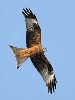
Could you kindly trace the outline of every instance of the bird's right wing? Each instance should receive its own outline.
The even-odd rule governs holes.
[[[35,56],[30,58],[32,62],[37,70],[41,75],[46,84],[48,88],[48,94],[50,90],[51,93],[52,95],[52,88],[54,93],[54,89],[56,89],[56,81],[57,83],[56,78],[54,74],[52,66],[43,53],[40,53]]]

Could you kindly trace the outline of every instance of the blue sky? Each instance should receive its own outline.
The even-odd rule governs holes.
[[[32,0],[1,0],[0,3],[0,51],[0,96],[0,100],[70,100],[74,100],[75,96],[75,0],[36,0],[38,1]],[[42,45],[47,48],[47,52],[44,53],[52,65],[58,82],[57,84],[57,88],[53,94],[47,93],[47,88],[45,83],[42,79],[42,78],[35,68],[29,58],[17,71],[16,65],[16,61],[14,55],[12,51],[9,47],[9,45],[14,45],[12,46],[26,48],[26,28],[24,16],[23,16],[21,12],[24,7],[31,8],[34,14],[35,13],[42,31],[42,38],[41,36]]]

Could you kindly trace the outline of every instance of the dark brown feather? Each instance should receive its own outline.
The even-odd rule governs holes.
[[[49,76],[53,74],[54,73],[53,70],[52,66],[45,56],[44,53],[38,53],[40,54],[35,55],[37,56],[31,57],[30,58],[33,64],[37,70],[41,75],[43,79],[45,82],[46,83],[46,78],[49,74]],[[55,76],[55,74],[53,78],[48,84],[45,85],[47,85],[48,89],[48,94],[50,90],[51,94],[52,94],[52,89],[54,93],[54,89],[56,89],[56,81],[57,83]],[[47,74],[47,75],[46,76],[46,74]],[[45,77],[44,78],[44,76],[45,76]]]

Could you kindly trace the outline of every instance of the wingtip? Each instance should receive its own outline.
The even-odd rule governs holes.
[[[48,94],[50,91],[51,95],[53,93],[55,93],[56,85],[57,81],[55,76],[54,75],[54,79],[47,84],[46,85],[48,88]]]
[[[10,45],[9,45],[10,48],[14,47]]]

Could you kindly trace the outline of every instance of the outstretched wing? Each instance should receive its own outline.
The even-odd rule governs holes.
[[[25,17],[26,25],[26,30],[27,28],[26,35],[26,43],[28,48],[33,46],[36,45],[41,45],[41,30],[36,17],[35,14],[33,14],[31,10],[26,8],[25,10],[24,8],[22,12]]]
[[[46,84],[48,88],[48,93],[50,91],[52,94],[52,88],[54,92],[54,89],[56,89],[56,82],[57,82],[54,74],[52,66],[45,56],[44,53],[39,53],[37,54],[35,55],[37,56],[30,57],[31,60],[37,70],[41,75]],[[34,15],[30,9],[28,10],[27,8],[22,10],[25,10],[22,12],[25,17],[26,25],[26,30],[27,28],[26,35],[26,40],[27,48],[29,48],[35,45],[41,45],[41,30],[37,20],[35,14]]]
[[[54,74],[52,66],[47,59],[43,53],[40,53],[35,56],[30,58],[32,62],[37,70],[41,75],[46,84],[48,88],[48,94],[50,90],[51,94],[52,94],[52,88],[54,93],[54,89],[56,89],[56,81],[57,83],[56,78]]]

